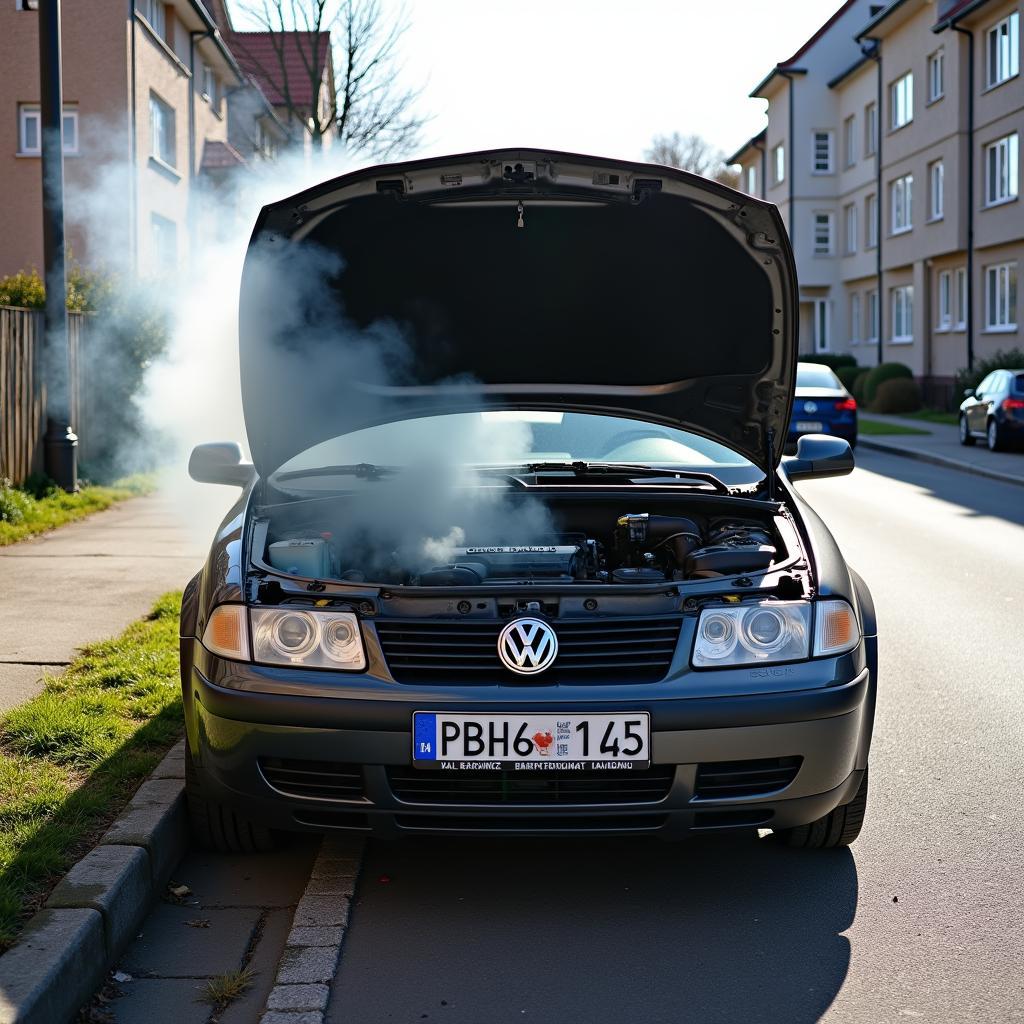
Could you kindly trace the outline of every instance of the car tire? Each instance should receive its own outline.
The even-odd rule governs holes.
[[[994,418],[990,418],[986,428],[986,440],[988,449],[993,452],[1002,451],[1005,447],[1005,443],[998,423]]]
[[[185,769],[186,779],[185,783],[186,799],[192,834],[198,845],[204,849],[227,854],[247,854],[271,851],[276,845],[272,832],[265,827],[249,820],[224,803],[211,799],[204,794],[193,761],[190,749],[186,742]]]
[[[783,831],[781,838],[789,847],[812,849],[826,849],[848,846],[856,840],[861,831],[866,811],[868,791],[868,770],[866,769],[856,795],[849,803],[841,806],[819,819],[808,824]]]
[[[968,427],[966,418],[962,413],[959,418],[959,440],[961,445],[968,446],[973,446],[976,442]]]

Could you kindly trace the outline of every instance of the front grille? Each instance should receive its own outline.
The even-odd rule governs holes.
[[[558,637],[559,651],[552,668],[528,680],[544,684],[598,682],[635,683],[656,681],[664,677],[671,663],[680,631],[681,617],[674,615],[651,617],[592,618],[583,620],[556,620],[551,623]],[[401,683],[433,684],[454,683],[486,684],[526,682],[528,678],[506,670],[497,657],[497,640],[505,621],[377,619],[375,625],[386,660],[395,679]]]
[[[798,756],[787,757],[698,764],[694,793],[694,799],[755,798],[783,789],[792,783],[803,759]]]
[[[273,758],[264,758],[259,761],[260,768],[268,783],[283,794],[297,797],[347,801],[361,801],[365,798],[361,765],[325,761]]]
[[[407,803],[497,805],[595,804],[652,803],[664,799],[670,790],[675,772],[675,765],[660,765],[645,769],[630,771],[518,772],[512,770],[482,771],[476,772],[390,767],[387,772],[392,791],[397,799]]]

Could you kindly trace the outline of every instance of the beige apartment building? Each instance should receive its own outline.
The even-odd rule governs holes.
[[[731,157],[741,168],[743,188],[780,205],[794,245],[800,280],[802,353],[851,353],[864,365],[896,360],[912,367],[933,402],[951,401],[953,375],[969,362],[1021,344],[1018,293],[1024,258],[1024,211],[1020,199],[1019,139],[1024,132],[1024,81],[1021,77],[1020,3],[996,0],[893,0],[885,5],[849,0],[792,58],[776,66],[750,95],[768,100],[768,127]]]
[[[103,264],[132,272],[156,274],[184,262],[201,235],[203,194],[253,158],[270,157],[289,135],[253,80],[242,72],[208,7],[198,0],[135,0],[134,4],[104,0],[76,0],[62,5],[63,128],[67,237],[76,259],[87,265]],[[42,239],[38,40],[38,15],[25,0],[8,1],[0,9],[0,109],[0,275],[34,267],[42,271]],[[229,133],[229,97],[243,112],[245,123]]]

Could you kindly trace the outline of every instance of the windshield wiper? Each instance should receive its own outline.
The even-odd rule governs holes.
[[[716,491],[723,494],[730,494],[729,488],[713,474],[699,471],[681,470],[634,463],[602,462],[589,462],[579,460],[571,462],[545,461],[506,467],[486,467],[490,469],[513,469],[532,473],[553,472],[571,472],[577,476],[587,476],[610,475],[622,477],[653,476],[695,481],[709,484]]]
[[[297,479],[307,477],[320,477],[325,476],[348,475],[363,479],[374,480],[399,472],[398,467],[384,466],[379,466],[368,463],[361,463],[350,465],[338,465],[315,467],[302,470],[295,470],[274,474],[277,481]]]

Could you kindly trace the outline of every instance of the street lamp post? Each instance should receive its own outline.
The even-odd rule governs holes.
[[[45,283],[44,343],[47,397],[47,428],[44,440],[44,461],[46,473],[66,492],[77,491],[77,436],[73,433],[70,422],[70,361],[66,293],[62,119],[61,25],[60,0],[38,0],[41,131],[40,135]]]

